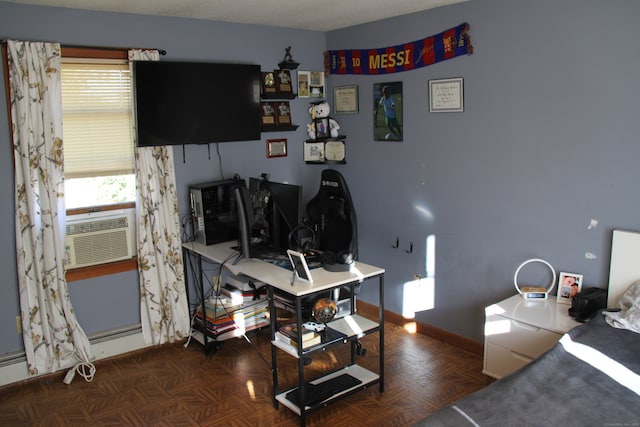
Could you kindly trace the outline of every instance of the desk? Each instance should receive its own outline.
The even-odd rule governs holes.
[[[271,325],[273,392],[273,402],[276,409],[280,403],[301,416],[301,425],[305,426],[305,417],[307,413],[320,408],[332,401],[378,382],[381,393],[384,389],[384,269],[357,261],[350,272],[330,272],[322,268],[312,269],[313,284],[293,278],[292,271],[259,259],[241,259],[234,264],[236,251],[230,248],[235,244],[229,242],[206,246],[196,242],[183,243],[184,250],[197,256],[198,262],[198,269],[196,276],[202,288],[202,258],[224,265],[232,274],[242,274],[267,284]],[[348,285],[353,291],[355,285],[378,277],[379,289],[379,318],[377,323],[356,314],[353,292],[351,293],[351,314],[326,324],[329,328],[342,334],[342,338],[304,349],[300,346],[293,350],[275,339],[276,323],[276,308],[274,298],[275,293],[287,295],[293,301],[298,327],[298,342],[302,342],[302,298]],[[332,346],[351,342],[351,364],[310,382],[317,384],[345,372],[360,379],[362,383],[313,405],[297,405],[285,397],[290,390],[279,391],[278,386],[278,376],[277,359],[279,350],[298,358],[299,386],[300,401],[304,401],[305,393],[304,366],[309,355],[317,351],[323,351]],[[360,337],[375,332],[379,332],[379,373],[374,373],[355,364],[356,348]]]

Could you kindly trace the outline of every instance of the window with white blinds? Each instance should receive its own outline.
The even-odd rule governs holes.
[[[65,179],[134,174],[134,146],[132,104],[132,81],[128,63],[124,61],[75,59],[63,58],[61,78],[63,110],[64,161]]]

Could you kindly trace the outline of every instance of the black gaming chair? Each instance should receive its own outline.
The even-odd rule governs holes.
[[[321,179],[319,191],[307,204],[308,223],[315,233],[315,247],[322,252],[323,268],[332,271],[340,271],[351,270],[354,261],[358,259],[358,245],[357,222],[356,214],[348,186],[344,178],[337,170],[326,169],[321,172]],[[337,301],[351,300],[355,304],[355,297],[359,292],[361,284],[359,283],[353,287],[353,295],[351,295],[351,288],[347,286],[334,290],[333,299]],[[366,350],[357,339],[352,342],[352,354],[365,355]]]
[[[308,203],[306,207],[309,225],[316,234],[315,247],[322,252],[325,264],[344,264],[350,261],[358,259],[357,223],[356,214],[348,187],[344,178],[337,170],[326,169],[321,172],[321,179],[319,191]],[[332,261],[331,257],[335,257]]]

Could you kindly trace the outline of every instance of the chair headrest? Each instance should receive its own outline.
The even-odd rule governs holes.
[[[319,193],[323,193],[328,196],[341,197],[345,199],[351,200],[351,198],[349,190],[345,180],[341,173],[336,170],[330,169],[324,169],[321,174],[321,183]]]

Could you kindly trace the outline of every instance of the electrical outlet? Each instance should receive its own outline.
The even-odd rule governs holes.
[[[22,334],[22,329],[21,316],[16,316],[16,328],[17,334]]]

